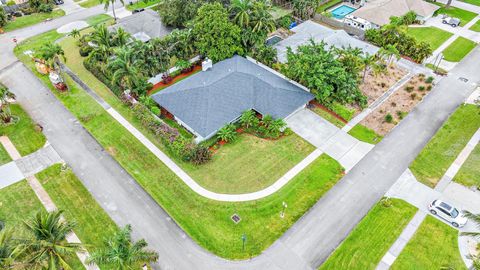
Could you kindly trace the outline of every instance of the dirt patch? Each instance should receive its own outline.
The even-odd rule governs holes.
[[[373,102],[381,96],[398,81],[406,75],[407,71],[395,65],[392,65],[386,69],[388,72],[375,75],[371,72],[368,73],[365,78],[365,81],[359,85],[359,87],[363,94],[367,96],[368,100],[368,105],[372,104]]]
[[[112,146],[110,146],[106,148],[106,151],[112,156],[116,156],[117,152],[116,148]]]
[[[432,87],[431,83],[426,82],[426,78],[423,74],[419,74],[410,80],[393,94],[378,108],[367,116],[361,123],[367,127],[374,130],[378,134],[384,136],[398,124],[423,98],[430,91]]]

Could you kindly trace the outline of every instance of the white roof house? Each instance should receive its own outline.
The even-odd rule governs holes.
[[[381,26],[389,23],[392,16],[400,17],[411,11],[415,12],[417,15],[417,19],[423,21],[431,17],[440,7],[422,0],[367,0],[364,5],[349,15],[349,17],[360,18],[376,25]]]
[[[362,50],[366,54],[372,55],[377,53],[379,48],[373,45],[355,38],[351,36],[343,30],[334,30],[309,20],[291,29],[295,33],[287,38],[275,44],[274,46],[277,50],[278,60],[283,63],[287,61],[287,50],[289,46],[294,51],[296,51],[297,47],[309,43],[311,39],[318,43],[322,41],[329,47],[344,48],[357,48]]]

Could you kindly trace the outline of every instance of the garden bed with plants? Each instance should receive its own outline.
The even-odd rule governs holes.
[[[359,87],[363,94],[367,97],[367,102],[369,106],[380,97],[387,91],[397,82],[407,74],[407,71],[403,69],[396,65],[393,64],[388,66],[384,72],[380,72],[376,74],[375,72],[369,72],[366,76],[364,82],[359,85]],[[356,115],[362,111],[357,110]]]
[[[185,72],[178,71],[174,73],[170,74],[171,78],[172,79],[168,82],[162,81],[156,84],[149,90],[147,92],[148,95],[152,95],[182,80],[187,78],[192,75],[202,70],[202,69],[201,65],[196,64],[198,65],[193,66],[191,71]]]
[[[390,132],[422,99],[432,89],[433,77],[426,78],[424,74],[419,74],[406,83],[404,87],[393,93],[383,104],[361,121],[361,124],[368,128],[373,130],[379,135],[384,136]]]

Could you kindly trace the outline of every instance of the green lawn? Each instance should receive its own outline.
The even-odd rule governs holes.
[[[326,111],[318,107],[313,107],[311,110],[326,120],[339,128],[341,128],[345,126],[347,124],[345,123],[334,116]]]
[[[149,7],[157,4],[162,0],[150,0],[146,1],[140,0],[136,0],[138,1],[132,1],[133,4],[132,5],[128,5],[126,6],[128,10],[132,10],[137,9]]]
[[[90,26],[94,26],[99,24],[105,22],[112,20],[113,23],[113,19],[111,16],[104,14],[100,14],[98,15],[97,15],[87,18],[86,21]]]
[[[467,3],[474,5],[480,6],[480,0],[459,0],[459,1]]]
[[[317,13],[321,13],[334,6],[343,2],[342,0],[329,0],[324,3],[318,6],[318,8],[316,10]]]
[[[7,163],[11,161],[11,159],[9,155],[6,151],[2,144],[0,144],[0,165],[6,164]]]
[[[36,127],[36,125],[24,110],[17,104],[12,104],[10,107],[13,115],[19,117],[19,121],[15,124],[6,126],[0,126],[0,136],[3,135],[8,136],[19,152],[23,156],[27,155],[36,151],[45,145],[46,139],[42,132]]]
[[[280,190],[273,195],[257,201],[237,203],[227,203],[210,200],[197,195],[146,148],[118,123],[97,103],[67,77],[66,81],[70,87],[70,91],[62,94],[53,89],[47,78],[36,72],[33,63],[21,52],[37,45],[31,38],[27,45],[22,44],[15,49],[17,57],[41,79],[91,134],[119,163],[168,213],[184,231],[190,235],[198,244],[219,256],[232,259],[245,259],[257,255],[267,248],[300,218],[324,194],[343,176],[343,169],[335,160],[325,155],[321,156]],[[109,100],[118,100],[107,90],[90,86],[100,94],[107,96]],[[32,39],[45,41],[45,36],[50,36],[52,42],[56,39],[52,32],[48,32]],[[279,218],[284,200],[289,205],[284,219]],[[128,119],[133,117],[130,111],[119,106],[120,112]],[[242,219],[240,223],[234,224],[230,218],[236,212]],[[241,237],[244,232],[247,237],[245,250],[242,249]],[[146,136],[154,139],[153,134],[144,132]],[[139,129],[138,120],[131,122]],[[100,83],[87,80],[87,83]]]
[[[446,269],[453,269],[458,270],[467,269],[460,255],[458,248],[458,231],[446,224],[429,215],[422,223],[417,231],[396,260],[390,269],[395,270],[401,270]]]
[[[432,49],[432,51],[436,50],[439,47],[453,35],[452,33],[445,31],[435,27],[409,27],[406,32],[420,42],[422,41],[428,43]]]
[[[86,8],[88,8],[96,6],[100,4],[100,1],[98,0],[88,0],[78,3],[81,7]]]
[[[66,15],[64,11],[60,9],[55,10],[51,12],[53,13],[37,13],[20,17],[17,18],[13,21],[8,22],[6,26],[4,27],[4,31],[7,32],[15,30],[36,24],[44,21],[48,18],[52,18],[52,19]]]
[[[480,32],[480,20],[479,20],[473,24],[469,29],[473,31]]]
[[[477,186],[475,187],[480,187],[480,143],[476,146],[459,171],[454,177],[454,181],[464,185],[468,187]]]
[[[368,128],[363,125],[359,124],[357,124],[348,132],[350,135],[360,140],[361,141],[372,144],[376,144],[382,140],[383,138],[384,137],[378,134],[373,130]]]
[[[417,180],[433,188],[444,174],[448,168],[453,162],[480,126],[480,108],[474,105],[468,104],[466,105],[461,105],[449,118],[443,125],[439,131],[432,138],[412,163],[410,167]]]
[[[441,8],[436,11],[435,14],[445,14],[451,17],[453,17],[457,18],[461,20],[460,25],[461,26],[463,26],[477,16],[477,14],[473,12],[455,7],[451,6],[448,9],[444,7],[445,5],[441,3],[437,2],[432,2],[432,4],[435,4],[441,7]]]
[[[463,37],[459,37],[443,51],[444,59],[444,60],[452,62],[460,62],[470,51],[474,49],[477,44],[474,42],[470,40]]]
[[[35,175],[50,196],[55,204],[58,208],[64,210],[65,219],[78,223],[74,231],[83,243],[89,245],[88,250],[90,251],[96,248],[103,246],[103,240],[112,235],[117,229],[116,225],[99,205],[88,191],[69,168],[62,171],[60,164],[56,164],[41,172]]]
[[[415,207],[402,200],[396,199],[389,199],[393,204],[389,207],[385,207],[381,202],[377,203],[348,236],[319,269],[324,270],[340,270],[338,269],[360,270],[375,269],[377,265],[381,260],[384,255],[395,241],[411,219],[412,219],[416,211]]]

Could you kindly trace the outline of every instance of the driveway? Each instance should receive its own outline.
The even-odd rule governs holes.
[[[335,159],[348,171],[352,169],[374,146],[370,144],[362,142],[335,126],[312,111],[308,109],[303,109],[286,119],[287,124],[293,131],[316,147],[329,155]]]

